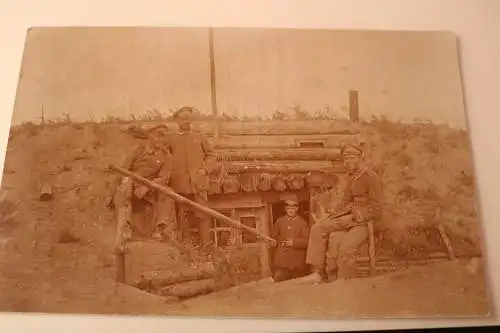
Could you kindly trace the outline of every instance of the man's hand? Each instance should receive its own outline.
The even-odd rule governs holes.
[[[285,240],[280,243],[281,245],[282,246],[287,247],[291,247],[293,244],[293,240],[291,239],[287,239]]]
[[[135,196],[140,199],[144,198],[145,195],[149,192],[149,188],[145,186],[141,186],[141,187],[136,188],[134,192]]]

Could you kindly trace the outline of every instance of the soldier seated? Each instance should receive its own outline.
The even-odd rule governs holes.
[[[350,278],[355,275],[356,253],[360,245],[368,240],[368,222],[378,217],[381,212],[380,200],[381,192],[379,180],[376,174],[363,164],[364,153],[358,145],[346,145],[342,150],[343,159],[348,171],[348,179],[344,191],[344,195],[340,209],[330,213],[327,217],[316,222],[311,229],[308,249],[306,258],[306,262],[312,265],[315,272],[306,278],[317,283],[325,282],[329,279],[342,278]],[[327,260],[329,267],[325,267]],[[330,276],[326,274],[327,269]]]
[[[114,207],[116,211],[117,225],[117,232],[116,247],[117,251],[123,251],[125,246],[125,241],[132,236],[132,231],[138,231],[138,227],[132,222],[132,201],[136,199],[148,202],[154,206],[156,218],[156,226],[149,226],[142,231],[150,236],[154,227],[157,230],[156,234],[161,234],[165,227],[175,223],[175,208],[173,200],[162,194],[150,189],[146,186],[137,184],[127,177],[118,178],[114,188],[114,192],[110,201],[110,207]],[[133,173],[167,187],[171,175],[173,164],[173,160],[166,146],[165,139],[166,125],[159,125],[149,130],[147,144],[141,144],[130,154],[126,158],[123,164],[123,168]]]

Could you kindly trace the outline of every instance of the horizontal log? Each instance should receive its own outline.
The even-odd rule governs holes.
[[[213,148],[218,149],[274,149],[297,148],[339,148],[342,144],[359,139],[358,136],[348,135],[320,135],[286,136],[259,135],[251,136],[237,136],[223,135],[216,139],[215,138],[207,137],[208,141],[212,144]],[[310,144],[317,144],[311,147]],[[321,143],[321,146],[316,145]],[[307,146],[302,146],[303,144]]]
[[[181,283],[189,281],[211,278],[214,277],[217,272],[216,267],[210,263],[205,263],[196,268],[190,267],[178,269],[150,271],[142,273],[139,284],[148,284],[157,287]]]
[[[205,279],[201,280],[191,281],[165,287],[161,289],[160,294],[164,296],[176,297],[182,299],[189,298],[205,294],[212,292],[215,288],[215,281],[212,279]]]
[[[445,253],[441,253],[437,252],[436,253],[432,253],[428,255],[423,258],[416,259],[410,258],[406,260],[404,259],[396,259],[384,256],[382,257],[376,257],[376,261],[379,262],[400,262],[411,261],[418,260],[416,261],[427,259],[427,260],[436,259],[447,259],[447,257]],[[359,262],[369,262],[369,257],[365,256],[361,256],[357,258],[358,263]]]
[[[283,177],[279,176],[275,176],[272,180],[271,182],[271,186],[273,189],[274,190],[280,192],[284,192],[287,188],[286,179]]]
[[[336,161],[341,160],[340,149],[329,149],[319,148],[315,149],[297,148],[295,149],[257,149],[253,150],[235,149],[216,149],[215,152],[220,159],[228,161],[248,161],[261,160],[274,161],[278,160],[303,161]]]
[[[327,161],[277,161],[273,162],[265,161],[232,161],[228,162],[225,162],[224,166],[226,171],[230,173],[286,173],[304,173],[315,172],[331,174],[332,173],[344,173],[346,170],[344,166],[339,163],[332,164],[331,162]]]
[[[307,135],[330,134],[337,134],[354,135],[359,133],[358,126],[347,121],[335,120],[336,121],[320,120],[306,120],[302,121],[220,121],[219,126],[219,134],[246,136],[251,135]],[[193,121],[193,127],[209,135],[213,134],[213,121]],[[163,124],[167,125],[169,129],[175,130],[178,126],[173,122],[158,122],[138,123],[142,128],[147,129],[159,124]]]

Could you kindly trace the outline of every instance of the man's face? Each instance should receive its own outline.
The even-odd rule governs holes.
[[[292,217],[296,216],[298,209],[299,208],[295,205],[286,205],[285,207],[285,211],[287,215],[288,216]]]
[[[161,127],[156,129],[150,134],[150,140],[153,145],[156,146],[163,144],[166,139],[167,135],[167,132],[165,128]]]
[[[180,130],[189,130],[191,126],[191,113],[187,111],[183,112],[182,112],[177,115],[176,120]]]
[[[348,154],[343,156],[344,161],[344,165],[351,171],[355,171],[356,170],[360,167],[362,159],[360,154]]]

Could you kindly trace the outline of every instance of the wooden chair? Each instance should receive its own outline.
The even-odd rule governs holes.
[[[368,237],[367,242],[368,248],[369,270],[369,276],[376,276],[376,247],[375,240],[374,221],[370,220],[367,225],[368,229]],[[320,210],[319,215],[320,217],[313,213],[311,213],[313,224],[322,218],[326,217],[326,213],[323,208],[324,207],[319,207]]]

